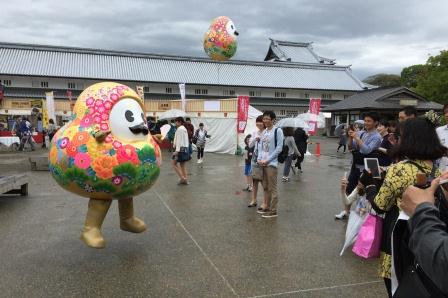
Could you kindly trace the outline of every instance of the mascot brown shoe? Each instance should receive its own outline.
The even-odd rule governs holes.
[[[90,199],[88,206],[88,210],[85,223],[80,237],[83,242],[88,246],[95,248],[104,248],[105,244],[104,238],[101,233],[101,228],[102,224],[111,204],[112,200]]]
[[[122,199],[118,200],[119,213],[120,219],[120,227],[122,230],[134,233],[141,233],[147,229],[147,225],[140,219],[134,216],[133,201],[133,197],[128,199]]]

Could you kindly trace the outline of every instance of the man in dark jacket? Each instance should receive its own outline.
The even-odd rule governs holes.
[[[410,234],[409,247],[414,255],[417,262],[421,267],[423,271],[439,290],[448,296],[448,234],[446,224],[439,219],[439,211],[434,205],[434,194],[439,185],[440,178],[433,181],[430,188],[422,189],[413,186],[409,186],[403,195],[400,207],[405,213],[411,217],[409,221]]]
[[[295,165],[302,173],[301,164],[304,159],[305,154],[307,150],[307,144],[308,136],[305,131],[301,128],[300,127],[295,130],[294,135],[294,139],[299,152],[300,152],[301,156],[298,157]]]

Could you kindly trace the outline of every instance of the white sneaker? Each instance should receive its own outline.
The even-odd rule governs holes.
[[[197,161],[197,164],[200,164],[201,162],[201,160],[199,158]]]
[[[348,216],[347,212],[344,210],[339,213],[340,214],[335,215],[335,219],[342,220],[342,219],[346,219]]]
[[[203,163],[203,159],[201,158],[199,161],[199,163]]]

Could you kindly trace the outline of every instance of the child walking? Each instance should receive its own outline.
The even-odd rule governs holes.
[[[249,146],[249,142],[251,138],[250,134],[246,136],[244,140],[246,153],[245,159],[245,163],[244,174],[246,176],[246,180],[247,186],[242,190],[251,192],[253,187],[252,185],[253,183],[252,178],[251,163],[255,147],[250,148]]]

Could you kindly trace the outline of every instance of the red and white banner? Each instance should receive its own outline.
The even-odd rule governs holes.
[[[321,99],[319,98],[310,98],[309,111],[310,115],[309,120],[308,126],[309,124],[309,133],[310,135],[314,135],[317,131],[317,121],[320,110],[321,103]]]
[[[4,97],[4,88],[2,84],[0,82],[0,104],[3,99]]]
[[[66,93],[66,94],[68,98],[70,103],[71,103],[72,99],[72,91],[71,90],[67,90]]]
[[[238,113],[237,132],[240,133],[244,133],[247,123],[249,107],[249,96],[238,96]]]

